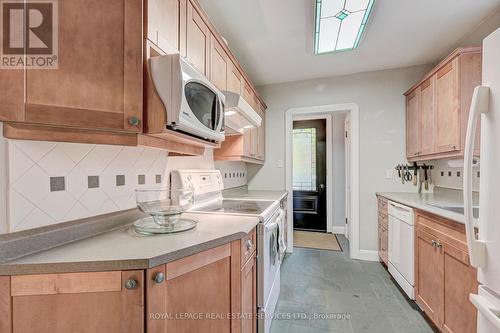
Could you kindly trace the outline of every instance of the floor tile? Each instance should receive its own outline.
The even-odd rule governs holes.
[[[433,329],[427,322],[416,305],[407,299],[386,270],[380,263],[351,260],[348,253],[349,244],[345,237],[339,236],[339,242],[342,247],[343,252],[309,249],[295,248],[293,255],[286,257],[281,269],[281,292],[276,311],[282,319],[273,321],[270,333],[307,333],[338,332],[347,333],[376,332],[387,333],[405,332],[412,333],[432,333]]]

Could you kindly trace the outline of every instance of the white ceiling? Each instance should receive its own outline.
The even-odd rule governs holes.
[[[313,0],[198,0],[219,30],[227,40],[230,47],[256,85],[266,84],[348,74],[352,73],[433,63],[437,61],[453,48],[457,46],[465,35],[476,27],[500,6],[500,0],[376,0],[367,28],[357,50],[318,56],[313,55],[312,43],[313,27]]]

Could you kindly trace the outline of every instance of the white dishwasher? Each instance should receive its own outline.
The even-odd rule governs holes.
[[[411,300],[415,300],[414,289],[415,284],[414,269],[414,214],[412,208],[393,202],[389,201],[388,206],[389,223],[388,256],[388,270],[393,277],[405,292]]]

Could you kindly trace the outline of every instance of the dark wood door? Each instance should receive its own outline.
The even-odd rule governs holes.
[[[293,126],[293,190],[294,229],[301,230],[310,230],[326,232],[326,119],[317,119],[313,120],[294,121]]]

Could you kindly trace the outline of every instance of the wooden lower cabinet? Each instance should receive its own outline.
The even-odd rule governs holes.
[[[257,277],[256,272],[256,258],[254,254],[243,267],[241,271],[241,333],[255,333],[257,330],[257,323],[255,318],[257,305],[257,298],[256,281]]]
[[[417,221],[415,249],[416,295],[416,302],[441,331],[449,333],[471,333],[476,332],[477,315],[474,307],[469,300],[469,293],[477,293],[478,283],[476,277],[476,269],[471,266],[469,260],[463,225],[431,215],[417,211],[416,216]]]
[[[378,197],[378,243],[379,255],[380,261],[384,263],[387,267],[388,263],[388,227],[389,229],[388,220],[388,200],[382,197]]]
[[[5,333],[9,332],[18,333],[32,332],[43,333],[85,332],[120,333],[135,333],[144,331],[144,298],[143,279],[144,270],[132,271],[57,274],[9,276],[0,277],[0,310],[2,318],[0,322],[0,332]]]
[[[174,332],[178,333],[205,332],[221,333],[226,332],[256,332],[256,275],[255,250],[245,263],[246,255],[243,250],[245,239],[252,239],[255,231],[246,238],[193,255],[168,264],[149,269],[146,273],[146,292],[147,296],[146,317],[147,332]]]

